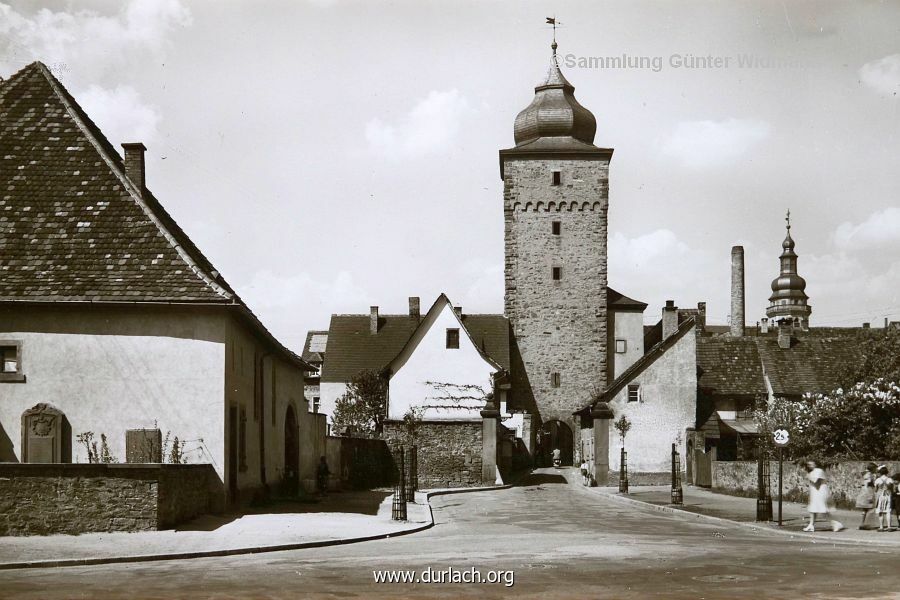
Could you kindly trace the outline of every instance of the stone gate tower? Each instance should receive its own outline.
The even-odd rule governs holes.
[[[530,421],[526,416],[526,442],[532,450],[547,453],[550,445],[561,448],[564,461],[572,459],[573,437],[577,448],[578,431],[572,413],[589,403],[593,391],[606,388],[607,358],[607,225],[609,164],[614,150],[595,146],[596,119],[574,98],[574,88],[560,72],[554,40],[551,64],[546,79],[535,88],[534,100],[516,118],[514,128],[515,147],[500,151],[500,166],[504,189],[505,253],[505,312],[510,321],[514,335],[512,408],[532,414]],[[543,444],[535,449],[535,432],[543,425]]]

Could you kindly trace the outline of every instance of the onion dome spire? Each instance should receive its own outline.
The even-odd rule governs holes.
[[[808,319],[811,312],[811,307],[808,303],[808,297],[805,292],[806,282],[797,272],[798,255],[794,251],[795,243],[791,235],[790,211],[788,209],[786,217],[786,236],[782,244],[783,251],[780,257],[780,274],[771,284],[772,294],[769,299],[770,304],[766,311],[767,316],[776,320],[786,319],[803,329],[808,329]]]
[[[557,45],[554,33],[551,62],[546,78],[535,89],[535,95],[530,105],[519,113],[515,120],[514,133],[516,147],[534,144],[547,148],[592,147],[596,130],[596,120],[593,114],[578,103],[574,96],[574,87],[563,75],[558,64]]]

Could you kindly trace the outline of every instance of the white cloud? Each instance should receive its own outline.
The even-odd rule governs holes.
[[[370,305],[371,296],[356,283],[348,272],[340,271],[330,280],[318,280],[305,272],[289,275],[280,275],[268,270],[262,270],[255,273],[249,282],[235,287],[242,298],[277,338],[297,352],[301,349],[306,331],[297,330],[298,321],[314,324],[314,328],[328,329],[331,313],[359,313]]]
[[[850,222],[845,222],[838,226],[833,237],[834,244],[838,249],[848,251],[896,245],[900,245],[900,208],[894,207],[889,207],[881,211],[873,213],[868,219],[858,225]]]
[[[890,96],[897,96],[900,91],[900,53],[889,55],[877,60],[864,64],[859,70],[859,76],[861,81],[879,93]]]
[[[77,9],[55,11],[45,8],[30,14],[18,11],[7,4],[0,3],[0,58],[0,66],[6,74],[36,60],[41,60],[57,72],[78,71],[79,77],[94,81],[105,75],[120,76],[119,69],[136,59],[145,57],[148,52],[160,57],[173,30],[191,24],[191,12],[178,0],[133,0],[121,7],[115,15],[105,15],[93,10]]]
[[[455,89],[447,91],[432,91],[395,124],[386,123],[376,117],[366,124],[365,135],[372,152],[392,159],[413,158],[428,154],[447,146],[457,135],[463,118],[470,110],[469,101]]]
[[[710,120],[682,122],[677,125],[672,133],[660,142],[661,150],[665,155],[673,157],[681,161],[683,165],[693,168],[715,167],[732,163],[770,135],[771,126],[765,121],[733,119],[719,121]]]
[[[92,85],[78,95],[78,102],[97,124],[114,146],[122,142],[139,141],[149,145],[157,138],[157,127],[161,119],[159,112],[153,107],[142,103],[136,90],[129,86],[118,86],[113,89],[106,89],[96,85]]]
[[[709,252],[693,248],[681,241],[673,231],[666,229],[659,229],[632,239],[617,231],[609,239],[608,245],[609,261],[609,285],[621,293],[650,304],[644,315],[648,321],[659,317],[661,305],[668,299],[674,299],[677,305],[690,308],[696,301],[710,301],[714,310],[718,299],[728,292],[727,288],[717,289],[717,284],[727,281],[730,257],[724,253],[719,261]],[[714,273],[722,273],[719,278],[709,276]]]

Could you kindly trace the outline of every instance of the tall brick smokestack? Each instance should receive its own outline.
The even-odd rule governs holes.
[[[742,246],[733,246],[731,254],[731,306],[730,335],[739,337],[744,335],[745,319],[745,287],[744,264],[744,250]]]

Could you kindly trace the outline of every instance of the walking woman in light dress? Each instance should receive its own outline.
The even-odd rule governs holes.
[[[862,520],[859,529],[867,529],[866,523],[869,513],[875,508],[875,484],[877,465],[870,462],[862,477],[862,485],[855,502],[856,508],[862,510]]]
[[[890,527],[891,501],[894,488],[894,480],[888,476],[888,468],[884,465],[877,467],[879,476],[875,481],[876,503],[876,509],[879,519],[879,527],[878,531],[888,531]]]
[[[808,526],[802,531],[811,532],[815,531],[815,520],[817,514],[824,514],[826,520],[829,520],[829,512],[828,504],[830,497],[825,471],[818,467],[815,461],[811,460],[807,462],[806,468],[808,472],[809,488],[809,499],[808,510],[810,517]],[[844,529],[844,526],[839,522],[835,520],[831,520],[832,530],[836,532]]]

